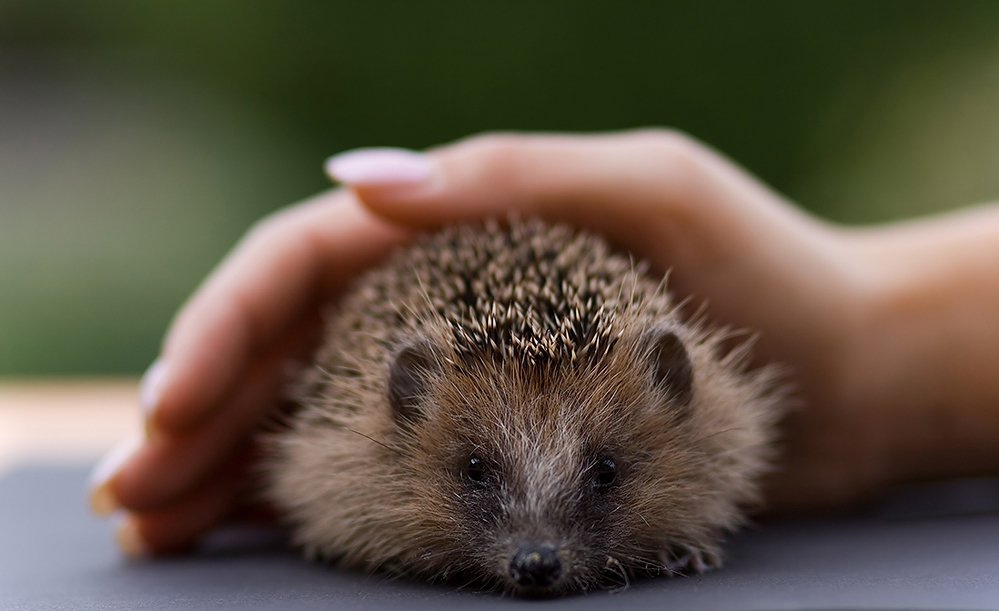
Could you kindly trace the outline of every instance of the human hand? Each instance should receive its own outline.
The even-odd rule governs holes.
[[[767,488],[770,505],[782,508],[849,502],[868,491],[879,482],[876,440],[863,435],[865,411],[856,400],[855,372],[849,367],[864,314],[862,285],[850,241],[842,231],[808,217],[716,153],[682,135],[658,130],[594,136],[496,135],[473,138],[421,154],[380,150],[357,151],[333,158],[330,173],[353,191],[332,191],[261,222],[194,295],[171,326],[159,364],[147,375],[148,439],[99,470],[92,499],[99,510],[121,507],[131,512],[120,533],[123,546],[131,553],[178,550],[230,513],[238,499],[249,439],[278,403],[286,359],[306,352],[322,303],[333,299],[351,278],[407,238],[408,230],[519,212],[523,216],[539,216],[599,232],[616,245],[648,260],[657,273],[669,271],[672,293],[702,302],[713,322],[760,332],[756,350],[760,362],[776,360],[790,365],[804,407],[786,419],[784,458]]]
[[[334,189],[287,208],[259,222],[198,289],[173,320],[159,358],[144,377],[139,397],[146,413],[146,436],[124,441],[98,465],[91,478],[90,506],[101,516],[122,508],[128,512],[118,531],[119,545],[130,555],[181,550],[234,511],[245,498],[246,473],[252,455],[251,437],[280,403],[290,359],[307,357],[318,329],[321,305],[334,299],[351,279],[405,239],[405,233],[372,216],[349,192]]]

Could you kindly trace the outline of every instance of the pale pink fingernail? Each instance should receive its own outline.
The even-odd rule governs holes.
[[[166,362],[161,358],[157,358],[146,371],[142,378],[139,391],[140,404],[147,418],[150,418],[157,409],[165,380],[166,368]]]
[[[329,158],[325,164],[325,169],[330,178],[340,183],[352,186],[375,187],[391,187],[415,185],[426,182],[430,179],[434,168],[433,162],[425,154],[412,150],[397,148],[366,148],[344,152]]]
[[[148,545],[143,538],[139,529],[138,524],[134,517],[126,514],[117,526],[115,536],[116,542],[123,553],[130,559],[137,559],[146,557],[150,555],[150,550]]]
[[[99,516],[107,516],[120,506],[111,489],[111,481],[126,461],[132,457],[142,444],[143,440],[141,436],[135,435],[122,441],[106,454],[98,463],[92,471],[88,481],[89,497],[89,503],[92,511]]]

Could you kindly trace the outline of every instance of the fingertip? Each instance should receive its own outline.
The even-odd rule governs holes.
[[[135,516],[125,513],[120,520],[115,530],[115,540],[117,545],[123,554],[128,558],[134,560],[145,558],[151,556],[152,550],[142,534],[140,522]]]
[[[484,211],[469,208],[476,200],[455,201],[454,178],[448,165],[447,149],[426,153],[409,149],[380,147],[356,149],[337,154],[327,159],[324,165],[327,175],[334,181],[348,187],[366,211],[395,225],[425,229],[449,222],[480,217]]]
[[[92,471],[88,481],[88,500],[92,512],[98,516],[105,517],[121,507],[121,502],[114,490],[115,481],[124,466],[136,453],[142,445],[144,440],[141,436],[135,435],[127,438],[109,451],[97,464]]]
[[[112,490],[110,480],[91,489],[88,496],[89,506],[92,513],[99,517],[108,517],[116,510],[120,508],[120,505]]]
[[[432,215],[428,218],[426,205],[428,198],[441,191],[443,186],[443,177],[437,160],[432,156],[421,152],[399,148],[362,148],[334,155],[325,162],[325,169],[331,179],[348,187],[369,210],[389,220],[410,225],[421,225],[432,220]]]

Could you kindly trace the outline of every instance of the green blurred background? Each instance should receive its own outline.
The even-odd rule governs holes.
[[[152,360],[172,313],[253,221],[268,212],[327,187],[320,162],[333,152],[365,145],[427,146],[495,129],[592,131],[658,125],[680,128],[720,149],[809,210],[838,222],[867,223],[918,215],[999,197],[999,2],[473,2],[365,2],[174,0],[0,0],[0,375],[138,373]]]

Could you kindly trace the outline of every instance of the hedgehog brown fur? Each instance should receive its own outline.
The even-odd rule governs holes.
[[[663,285],[597,237],[562,226],[514,219],[508,224],[451,227],[421,239],[360,279],[331,316],[323,345],[298,389],[301,407],[286,430],[270,439],[266,495],[285,513],[306,553],[358,568],[433,579],[460,578],[525,594],[550,594],[628,581],[630,575],[696,570],[719,564],[721,536],[743,522],[743,508],[758,501],[756,479],[767,468],[774,426],[782,400],[771,367],[746,372],[747,347],[722,351],[725,333],[685,321]]]

